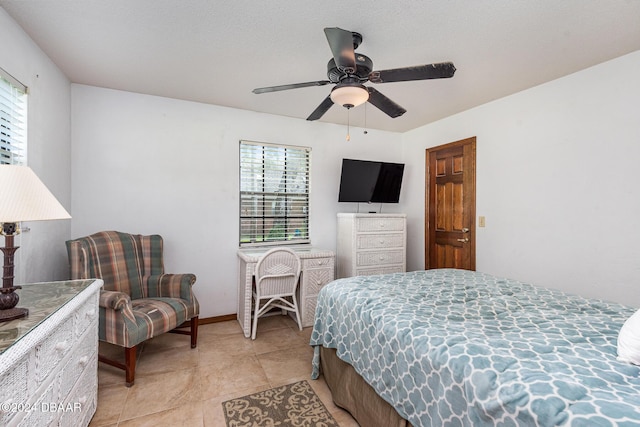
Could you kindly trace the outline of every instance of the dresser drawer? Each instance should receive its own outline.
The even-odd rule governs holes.
[[[97,399],[97,358],[93,358],[89,363],[81,376],[77,382],[75,387],[66,400],[62,403],[64,410],[61,415],[59,425],[62,426],[68,426],[87,425],[91,418],[87,419],[87,414],[93,415],[96,409]],[[83,422],[78,421],[84,417]]]
[[[364,268],[360,268],[356,269],[356,276],[364,276],[385,274],[398,273],[404,273],[405,269],[401,266],[392,266],[388,267],[382,267]]]
[[[88,326],[94,322],[94,320],[98,319],[98,308],[95,299],[98,298],[93,296],[82,305],[74,315],[75,317],[75,331],[76,337],[79,337],[87,330]]]
[[[56,415],[56,412],[50,410],[50,404],[59,402],[54,394],[55,382],[51,382],[43,393],[39,397],[35,403],[30,407],[35,409],[29,412],[28,412],[18,425],[21,426],[50,426]],[[52,425],[58,425],[56,422]]]
[[[301,318],[301,322],[303,327],[313,326],[315,318],[315,313],[317,302],[317,296],[313,296],[315,297],[310,297],[306,298],[302,301]]]
[[[356,237],[356,249],[371,249],[404,248],[405,243],[404,240],[404,234],[400,233],[388,233],[382,234],[361,234]]]
[[[96,322],[92,322],[87,331],[87,332],[72,350],[72,354],[64,368],[58,375],[60,375],[60,402],[71,392],[78,379],[97,356],[98,342],[95,332],[97,326]]]
[[[397,232],[404,231],[405,227],[405,218],[378,218],[369,217],[365,218],[357,218],[356,223],[356,232],[362,232],[399,231]]]
[[[316,268],[334,268],[334,257],[326,257],[324,258],[303,259],[302,262],[303,265],[302,268],[304,270]]]
[[[317,295],[322,287],[328,283],[334,280],[334,272],[333,268],[325,268],[321,269],[311,269],[303,271],[303,284],[304,292],[305,296]]]
[[[54,332],[39,345],[35,347],[36,368],[35,370],[37,382],[40,385],[44,380],[56,367],[69,352],[76,340],[73,329],[73,316],[68,316]]]
[[[398,250],[372,251],[361,251],[356,253],[356,267],[365,266],[378,266],[392,264],[404,264],[404,252],[403,248]]]
[[[16,405],[15,409],[9,406],[9,411],[4,411],[0,410],[0,425],[4,426],[8,425],[10,420],[15,417],[18,411],[14,410],[18,407],[17,405],[26,403],[29,399],[28,387],[29,369],[29,355],[27,354],[24,358],[14,364],[15,365],[0,378],[0,403]]]

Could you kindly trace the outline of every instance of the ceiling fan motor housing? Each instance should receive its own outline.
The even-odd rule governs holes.
[[[359,53],[355,53],[356,69],[353,75],[365,81],[367,80],[369,75],[373,69],[373,63],[371,59],[365,55]],[[349,76],[337,67],[334,59],[332,57],[327,64],[327,78],[333,83],[337,83]]]

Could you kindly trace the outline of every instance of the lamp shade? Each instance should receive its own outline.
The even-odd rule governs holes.
[[[343,106],[349,108],[355,107],[360,105],[367,101],[369,97],[369,93],[363,85],[357,84],[342,84],[344,85],[339,85],[333,88],[330,95],[331,100],[335,103]]]
[[[0,168],[0,222],[5,223],[46,220],[66,219],[72,218],[69,214],[31,169],[27,166],[3,165]]]

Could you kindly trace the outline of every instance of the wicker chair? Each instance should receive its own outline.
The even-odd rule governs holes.
[[[128,234],[114,231],[104,231],[66,242],[72,279],[101,278],[104,282],[104,288],[101,292],[99,303],[99,339],[125,348],[125,364],[99,355],[99,361],[125,370],[127,388],[133,385],[135,379],[136,351],[138,344],[166,332],[174,332],[191,336],[191,349],[197,346],[199,304],[191,289],[196,279],[194,274],[164,274],[162,237],[158,235],[145,236]],[[188,326],[191,330],[176,330],[175,328]]]
[[[253,292],[254,308],[252,331],[252,340],[256,338],[258,318],[264,315],[273,308],[279,308],[284,311],[294,311],[300,331],[302,327],[296,296],[296,291],[301,270],[301,262],[299,256],[293,251],[287,248],[276,248],[268,251],[256,264],[254,275],[254,288]]]

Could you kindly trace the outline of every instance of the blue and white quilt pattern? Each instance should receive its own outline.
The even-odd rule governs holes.
[[[617,304],[575,296],[481,273],[444,269],[378,276],[357,277],[337,280],[324,287],[319,294],[311,343],[315,347],[312,378],[319,375],[319,346],[336,348],[338,356],[349,364],[387,401],[414,426],[640,426],[640,367],[616,361],[617,336],[622,324],[636,309]]]

